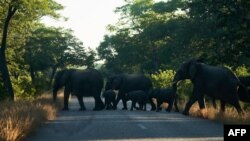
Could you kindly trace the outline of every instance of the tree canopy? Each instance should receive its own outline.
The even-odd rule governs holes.
[[[56,12],[63,9],[63,6],[53,0],[0,0],[0,27],[1,25],[0,32],[2,33],[1,37],[0,70],[0,99],[4,97],[9,97],[12,101],[14,98],[14,93],[16,97],[22,96],[29,97],[35,94],[41,89],[43,89],[51,84],[53,76],[58,68],[62,68],[72,66],[91,66],[94,61],[85,61],[94,59],[85,49],[82,42],[74,36],[72,31],[68,29],[49,27],[44,26],[41,22],[41,18],[44,16],[49,16],[53,18],[60,18],[61,16]]]
[[[208,63],[215,65],[226,65],[234,68],[243,65],[249,66],[249,49],[248,49],[250,38],[249,23],[250,25],[250,3],[246,0],[237,1],[235,0],[219,1],[212,0],[208,1],[196,0],[191,1],[185,0],[168,0],[157,2],[153,0],[127,0],[125,5],[116,9],[116,12],[121,14],[121,18],[117,24],[108,26],[110,33],[106,35],[103,41],[98,48],[98,52],[101,58],[105,60],[105,64],[106,68],[117,72],[121,71],[142,72],[152,73],[162,69],[177,68],[181,62],[192,57],[204,57]]]

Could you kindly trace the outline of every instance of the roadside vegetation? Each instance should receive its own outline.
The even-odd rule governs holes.
[[[52,96],[48,94],[50,93],[46,93],[44,94],[31,100],[27,100],[19,99],[14,102],[8,101],[2,101],[0,104],[0,140],[3,141],[17,141],[25,139],[30,133],[35,131],[35,129],[41,125],[44,121],[48,120],[52,120],[56,118],[57,114],[57,110],[59,109],[60,105],[59,103],[56,103],[52,101]]]

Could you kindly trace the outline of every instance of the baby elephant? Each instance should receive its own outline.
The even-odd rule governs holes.
[[[114,109],[114,103],[116,99],[116,93],[112,90],[108,90],[103,93],[103,97],[105,98],[105,106],[106,110]]]
[[[177,104],[177,97],[176,90],[175,90],[172,88],[162,88],[160,89],[155,89],[151,90],[150,95],[149,93],[150,97],[151,98],[155,98],[157,101],[157,110],[155,111],[159,112],[161,109],[161,107],[160,107],[164,101],[165,102],[168,103],[168,108],[165,110],[169,112],[172,110],[173,104],[175,105],[176,112],[180,112],[179,111]]]
[[[143,110],[146,111],[146,104],[148,100],[148,96],[145,92],[141,90],[136,90],[138,91],[132,91],[128,93],[127,92],[126,99],[127,100],[131,100],[132,102],[131,109],[130,109],[132,112],[133,108],[135,108],[139,110]],[[136,107],[136,103],[140,104],[139,105],[139,108]]]

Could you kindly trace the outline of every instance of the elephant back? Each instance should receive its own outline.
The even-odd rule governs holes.
[[[84,92],[84,95],[87,96],[92,96],[93,91],[98,91],[98,96],[99,94],[100,96],[99,91],[100,93],[103,87],[103,79],[102,75],[98,70],[92,69],[87,69],[83,70],[78,70],[72,75],[71,79],[73,90],[77,91],[74,93],[78,93],[78,91]]]
[[[56,73],[54,80],[53,89],[57,89],[56,90],[61,88],[70,82],[70,80],[72,76],[72,74],[73,74],[78,70],[74,69],[63,69],[65,70],[61,70]]]
[[[152,87],[152,82],[149,78],[144,75],[140,74],[128,74],[121,76],[123,77],[123,81],[121,89],[124,89],[126,93],[127,92],[133,91],[140,90],[141,90],[147,93]]]

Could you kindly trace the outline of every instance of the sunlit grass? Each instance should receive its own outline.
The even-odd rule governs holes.
[[[202,111],[199,107],[198,102],[197,102],[193,104],[189,111],[190,116],[201,118],[205,118],[207,119],[216,121],[220,122],[224,124],[250,124],[250,110],[249,108],[245,108],[244,113],[243,115],[239,115],[234,107],[230,106],[227,105],[224,113],[220,112],[220,110],[219,106],[215,109],[212,105],[207,102],[206,105],[206,109]],[[181,113],[183,111],[186,103],[186,101],[182,100],[183,101],[178,101],[178,107]],[[168,104],[166,103],[162,103],[164,104],[160,106],[163,108],[167,108],[168,106]],[[174,107],[173,105],[173,110],[171,111],[174,111]],[[218,102],[217,105],[219,105]]]
[[[226,109],[224,113],[220,112],[220,110],[219,105],[217,109],[213,108],[213,106],[209,104],[207,104],[206,109],[205,111],[202,111],[199,109],[198,102],[197,102],[191,107],[189,112],[191,116],[202,118],[206,118],[210,120],[214,120],[225,124],[249,124],[250,122],[250,111],[249,109],[245,109],[244,111],[244,115],[239,115],[234,107],[230,106],[226,106]],[[181,103],[183,104],[180,106],[181,111],[183,111],[185,105],[182,105],[185,103]]]
[[[35,130],[40,124],[46,120],[51,120],[55,118],[59,104],[57,104],[52,101],[52,97],[47,94],[45,94],[33,100],[17,100],[14,102],[6,101],[2,101],[0,104],[0,140],[11,141],[18,141],[23,139],[31,132]]]

